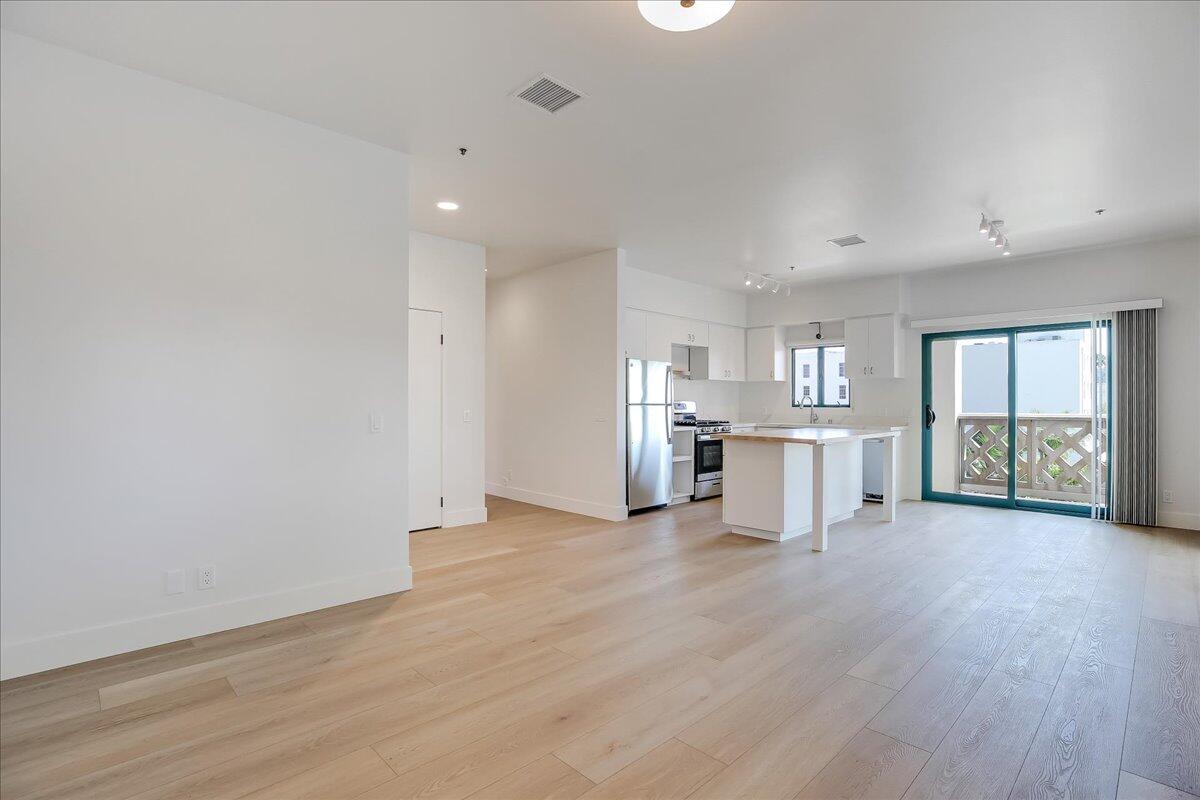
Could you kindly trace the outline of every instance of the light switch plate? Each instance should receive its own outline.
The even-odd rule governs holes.
[[[382,415],[378,412],[371,412],[369,416],[369,428],[371,433],[378,433],[382,431]]]

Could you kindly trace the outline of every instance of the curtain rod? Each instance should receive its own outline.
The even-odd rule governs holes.
[[[1094,315],[1121,311],[1164,307],[1162,297],[1130,301],[1006,312],[965,316],[910,320],[909,327],[916,329],[997,323],[1016,321],[1030,321],[1085,318]]]

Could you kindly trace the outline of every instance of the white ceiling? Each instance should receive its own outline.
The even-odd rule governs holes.
[[[692,33],[666,33],[643,22],[632,2],[270,2],[4,2],[1,21],[7,28],[412,154],[412,225],[419,230],[485,244],[492,278],[620,245],[634,267],[740,291],[742,270],[788,274],[797,280],[906,271],[1003,258],[975,233],[980,210],[1008,220],[1015,256],[1200,231],[1200,3],[775,2],[743,0],[718,25]],[[510,99],[509,93],[543,71],[587,95],[553,117]],[[824,240],[852,232],[869,243],[841,251]],[[458,213],[436,210],[439,198],[461,202]]]

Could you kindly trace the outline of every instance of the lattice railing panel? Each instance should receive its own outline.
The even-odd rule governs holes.
[[[1093,479],[1092,453],[1095,448],[1097,455],[1098,492],[1105,492],[1104,478],[1107,473],[1107,432],[1102,424],[1099,436],[1093,435],[1091,416],[1067,415],[1030,415],[1017,417],[1017,490],[1019,496],[1078,501],[1090,499]],[[960,489],[966,491],[1003,492],[1007,490],[1009,446],[1006,417],[993,415],[963,415],[958,418],[960,453]]]

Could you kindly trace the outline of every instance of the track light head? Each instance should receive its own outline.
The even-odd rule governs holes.
[[[1004,244],[1002,251],[1002,256],[1007,256],[1011,255],[1011,249],[1006,238]]]
[[[989,224],[987,219],[985,215],[981,213],[981,218],[979,228],[979,234],[986,236],[989,231]]]
[[[752,279],[750,273],[746,273],[744,279],[744,284],[749,287],[752,283]]]

